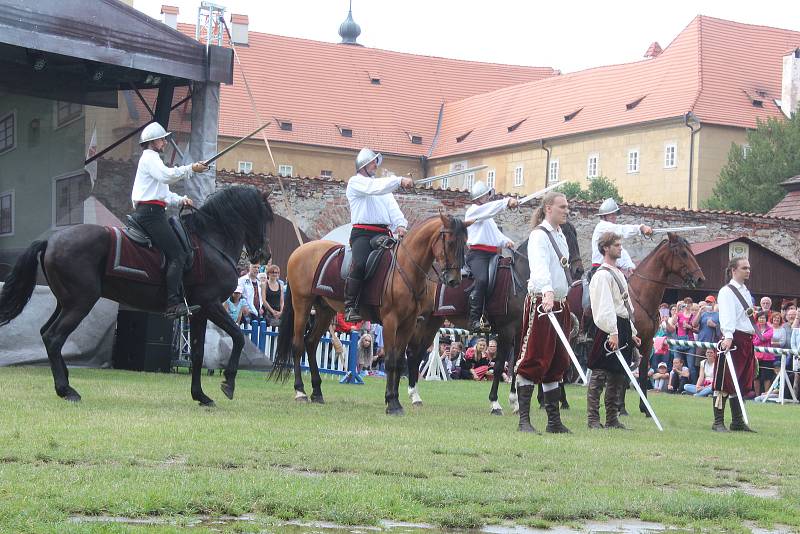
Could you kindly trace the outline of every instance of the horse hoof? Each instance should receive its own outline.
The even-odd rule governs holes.
[[[305,403],[309,402],[309,399],[307,395],[301,393],[297,393],[294,399],[297,402],[301,403]]]
[[[204,399],[197,400],[201,407],[209,408],[213,408],[216,406],[214,401],[212,399],[208,398],[204,398]]]
[[[492,415],[499,416],[503,416],[504,414],[502,409],[500,409],[494,408],[496,409],[492,409],[490,413]]]
[[[322,404],[326,404],[322,395],[317,396],[312,394],[311,398],[311,402],[313,403]]]
[[[402,416],[404,415],[404,411],[402,407],[398,407],[394,408],[387,407],[386,411],[387,415],[394,416]]]
[[[222,382],[220,385],[220,388],[224,395],[230,400],[232,400],[234,395],[234,387],[233,385],[226,382]]]
[[[412,402],[412,406],[417,407],[421,407],[423,406],[423,402],[420,400]]]
[[[63,392],[57,392],[58,395],[66,401],[69,402],[76,403],[81,401],[81,397],[79,393],[71,387],[67,387]]]

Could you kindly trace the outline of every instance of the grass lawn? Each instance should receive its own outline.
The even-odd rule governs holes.
[[[262,373],[240,372],[235,401],[227,401],[218,389],[220,376],[204,377],[205,391],[218,402],[216,409],[202,409],[190,400],[188,375],[72,369],[72,384],[83,396],[83,403],[71,405],[55,397],[49,368],[0,368],[0,532],[202,532],[206,527],[187,527],[191,517],[252,514],[256,521],[217,526],[228,532],[252,532],[287,519],[322,520],[351,525],[375,525],[382,519],[430,523],[444,527],[464,528],[503,523],[537,526],[579,525],[589,520],[633,518],[695,529],[746,531],[745,523],[767,527],[782,524],[800,532],[800,474],[797,467],[800,408],[747,404],[750,421],[759,434],[712,434],[710,400],[658,395],[650,397],[666,431],[660,434],[651,421],[639,415],[633,391],[628,393],[629,431],[587,431],[584,388],[569,387],[572,409],[562,414],[573,435],[531,435],[516,433],[516,416],[489,416],[488,385],[470,382],[420,383],[424,407],[413,410],[404,394],[405,417],[391,418],[383,414],[383,379],[367,378],[365,386],[340,385],[333,379],[323,380],[326,405],[296,404],[291,385],[266,382]],[[98,515],[167,519],[167,525],[149,526],[71,522],[69,517]],[[544,411],[534,410],[533,425],[544,430]],[[507,407],[508,386],[501,388],[501,401]]]

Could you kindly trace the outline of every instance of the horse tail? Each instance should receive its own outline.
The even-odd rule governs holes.
[[[29,247],[18,259],[6,281],[0,293],[0,326],[4,326],[20,315],[32,296],[36,282],[37,264],[42,261],[47,245],[47,240],[33,242]]]
[[[294,313],[291,289],[287,281],[284,302],[284,308],[281,316],[273,366],[268,378],[274,378],[277,380],[285,381],[288,377],[293,366],[293,349],[294,323]]]

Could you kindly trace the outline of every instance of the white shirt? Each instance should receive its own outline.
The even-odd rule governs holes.
[[[598,269],[593,276],[589,286],[592,317],[597,327],[610,335],[618,334],[617,317],[621,317],[630,320],[629,314],[618,285],[613,278],[615,274],[622,284],[627,294],[628,284],[623,274],[619,269],[604,262],[602,265],[614,271],[614,274],[603,269]],[[633,321],[630,321],[633,336],[637,334]],[[633,304],[629,297],[628,302],[632,310]]]
[[[599,251],[597,246],[601,235],[607,232],[612,232],[623,238],[628,238],[640,234],[641,230],[641,225],[631,224],[616,224],[602,219],[595,227],[592,236],[592,264],[603,264],[603,256]],[[621,256],[617,261],[617,266],[621,269],[634,269],[635,265],[627,252],[623,247]]]
[[[400,226],[407,227],[408,223],[392,193],[400,186],[401,178],[395,176],[384,178],[372,178],[357,173],[349,179],[346,190],[346,194],[350,207],[352,224],[377,224],[388,225],[393,232]]]
[[[545,293],[553,290],[555,300],[560,300],[566,297],[569,288],[564,270],[547,236],[543,231],[534,229],[530,234],[528,244],[528,257],[531,274],[528,283],[528,293]],[[569,250],[566,239],[560,228],[554,229],[546,219],[539,225],[551,232],[562,253],[569,261]]]
[[[720,289],[717,299],[718,299],[720,322],[720,328],[725,339],[732,339],[734,331],[737,330],[748,333],[754,334],[754,330],[751,322],[747,316],[745,310],[730,288],[727,285]],[[742,296],[751,308],[753,307],[753,299],[748,289],[743,285],[731,279],[729,283],[738,289]]]
[[[158,200],[172,206],[177,206],[184,197],[171,192],[168,186],[192,175],[191,165],[180,166],[172,168],[166,166],[157,152],[151,149],[144,149],[138,164],[135,180],[133,186],[131,197],[134,207],[138,201]]]
[[[260,310],[255,308],[254,303],[254,296],[256,290],[253,285],[253,280],[250,278],[249,273],[239,279],[239,284],[243,290],[241,298],[245,300],[251,313],[259,316]],[[261,284],[258,284],[259,298],[261,298],[260,294]],[[255,282],[258,282],[257,278]],[[259,303],[263,305],[263,302]]]
[[[473,204],[467,209],[465,216],[465,220],[471,220],[475,221],[472,225],[468,227],[468,245],[473,245],[478,244],[501,247],[512,241],[500,231],[493,217],[507,208],[510,198],[493,201],[481,205]]]

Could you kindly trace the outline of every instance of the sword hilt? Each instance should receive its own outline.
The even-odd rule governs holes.
[[[536,308],[537,316],[537,318],[547,315],[551,313],[554,314],[561,313],[563,310],[563,308],[559,308],[557,311],[555,308],[555,304],[554,302],[554,307],[549,311],[544,311],[543,304],[539,304]]]

